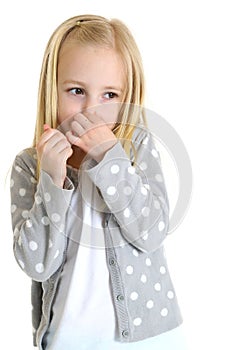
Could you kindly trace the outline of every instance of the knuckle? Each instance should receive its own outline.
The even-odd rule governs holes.
[[[72,120],[71,127],[72,128],[74,129],[77,128],[79,124],[77,120],[73,121]]]
[[[69,148],[70,147],[70,143],[65,139],[64,138],[63,143],[65,148]]]

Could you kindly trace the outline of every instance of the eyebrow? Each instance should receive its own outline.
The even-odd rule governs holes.
[[[72,84],[84,86],[87,85],[84,82],[75,80],[66,80],[62,83],[65,84]],[[120,87],[116,86],[112,86],[108,85],[110,86],[105,86],[104,89],[105,91],[105,89],[110,90],[116,90],[122,92],[123,92],[123,89]]]

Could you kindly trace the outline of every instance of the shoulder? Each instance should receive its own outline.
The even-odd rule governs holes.
[[[139,124],[135,129],[132,138],[132,144],[136,151],[136,154],[140,152],[142,156],[154,161],[156,159],[159,163],[161,160],[160,153],[157,144],[158,141],[153,133],[144,125]]]
[[[35,148],[31,147],[32,148],[27,148],[18,153],[15,158],[13,166],[19,172],[22,170],[29,171],[34,174],[37,167],[37,153]]]
[[[155,142],[154,137],[153,135],[145,125],[141,124],[140,124],[136,126],[132,137],[132,141],[135,145],[136,143],[136,147],[142,145],[148,145]]]

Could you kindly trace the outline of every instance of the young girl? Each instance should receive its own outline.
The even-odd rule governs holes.
[[[33,147],[25,150],[17,155],[12,170],[11,186],[12,216],[14,235],[14,254],[19,265],[32,280],[32,294],[34,345],[41,349],[52,350],[95,349],[148,349],[183,349],[175,328],[183,322],[164,254],[163,242],[167,235],[169,220],[169,207],[159,155],[154,145],[152,136],[146,128],[143,110],[144,80],[140,55],[132,35],[122,22],[92,15],[72,17],[60,25],[50,38],[46,49],[40,78],[37,120]]]

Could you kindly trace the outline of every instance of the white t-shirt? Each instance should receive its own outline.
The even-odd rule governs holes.
[[[69,219],[67,225],[70,236],[67,253],[67,259],[60,279],[56,297],[53,307],[53,316],[48,330],[44,339],[44,349],[49,350],[122,350],[139,350],[143,349],[152,350],[185,350],[186,348],[183,342],[183,338],[179,336],[180,327],[159,336],[136,342],[130,343],[122,343],[115,340],[116,320],[110,285],[110,277],[106,261],[106,255],[104,245],[104,233],[102,225],[102,213],[95,209],[93,204],[98,202],[99,198],[96,190],[91,182],[86,185],[88,189],[82,201],[80,199],[81,193],[77,191],[72,197],[71,208],[74,215],[69,215]],[[83,221],[78,220],[75,214],[78,205],[82,205],[83,217]],[[81,231],[81,236],[78,240],[77,231]],[[92,203],[91,207],[88,203]],[[95,248],[98,246],[103,248]]]
[[[77,229],[78,221],[74,215],[70,216],[68,226],[72,231],[67,253],[67,260],[60,278],[58,290],[53,308],[53,318],[46,336],[46,349],[53,350],[75,349],[88,339],[91,346],[91,338],[95,339],[114,339],[115,331],[115,320],[114,309],[110,287],[109,274],[106,262],[106,255],[104,245],[104,234],[101,222],[102,218],[102,213],[94,210],[83,200],[83,225],[81,233],[81,239],[78,243],[72,228]],[[76,192],[73,196],[71,206],[74,212],[80,193]],[[102,248],[97,248],[97,246],[102,246]]]

